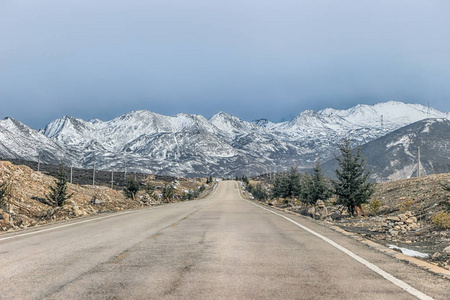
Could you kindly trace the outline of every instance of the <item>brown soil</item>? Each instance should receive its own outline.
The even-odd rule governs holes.
[[[429,254],[428,261],[450,270],[450,253],[445,253],[444,248],[450,249],[450,228],[445,229],[439,228],[433,223],[432,217],[440,212],[450,213],[450,191],[446,190],[442,185],[450,187],[450,173],[432,175],[377,184],[375,193],[371,200],[377,199],[381,201],[381,206],[377,212],[371,214],[369,205],[365,206],[365,211],[369,216],[351,217],[343,209],[333,205],[333,198],[326,201],[329,216],[324,220],[351,232],[356,233],[366,238],[387,246],[392,245]],[[308,207],[303,206],[298,200],[293,204],[291,200],[279,199],[269,203],[274,205],[307,215]]]
[[[144,191],[140,191],[135,200],[125,198],[122,191],[100,186],[68,184],[68,193],[74,195],[61,207],[54,207],[47,204],[46,197],[50,190],[50,186],[54,185],[55,178],[33,170],[25,165],[15,165],[7,161],[0,161],[0,183],[7,182],[11,189],[11,196],[7,198],[12,207],[7,206],[0,209],[0,233],[68,219],[106,212],[112,212],[140,208],[146,206],[164,204],[165,200],[160,197],[152,198],[146,195]],[[176,194],[171,201],[176,202],[181,201],[184,190],[196,190],[203,185],[207,186],[204,179],[175,179],[170,182],[176,186]],[[149,179],[155,187],[162,187],[167,182],[150,175]],[[160,190],[156,189],[154,194],[159,194]]]

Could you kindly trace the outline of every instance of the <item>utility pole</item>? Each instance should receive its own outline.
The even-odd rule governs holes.
[[[95,186],[95,168],[96,166],[95,155],[94,153],[94,158],[93,173],[93,184],[91,185]]]
[[[71,166],[70,171],[70,183],[73,183],[73,166]]]
[[[114,181],[114,171],[112,171],[111,174],[111,189],[113,189]]]
[[[127,163],[125,159],[125,167],[124,176],[124,180],[128,179],[127,178]]]
[[[37,170],[39,173],[40,169],[40,150],[38,153],[38,165]]]
[[[420,169],[421,165],[420,160],[420,147],[417,148],[418,153],[417,168],[417,177],[420,177]]]
[[[384,124],[383,115],[381,115],[381,127],[382,131],[384,128]]]

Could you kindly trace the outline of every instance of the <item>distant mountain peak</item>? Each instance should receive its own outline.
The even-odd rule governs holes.
[[[94,156],[97,168],[108,170],[122,169],[126,165],[129,170],[133,170],[182,176],[199,176],[215,174],[222,176],[241,174],[245,172],[265,172],[269,169],[280,170],[284,167],[294,165],[309,167],[318,157],[323,161],[331,157],[344,137],[350,138],[355,145],[363,145],[405,126],[429,117],[438,118],[444,122],[449,118],[449,114],[417,104],[407,104],[396,101],[391,101],[372,105],[359,105],[343,110],[328,108],[319,111],[305,110],[289,121],[276,123],[263,119],[248,122],[230,114],[221,111],[207,119],[200,115],[181,113],[174,116],[167,116],[144,110],[138,110],[127,113],[108,121],[93,119],[86,121],[68,116],[64,116],[51,122],[38,132],[12,119],[0,121],[0,156],[36,160],[37,147],[47,154],[43,161],[57,163],[62,160],[75,166],[92,168]],[[421,130],[433,129],[439,121],[431,120]]]

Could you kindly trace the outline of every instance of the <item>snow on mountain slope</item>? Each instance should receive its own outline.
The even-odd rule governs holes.
[[[353,145],[361,145],[376,139],[404,126],[426,118],[449,118],[449,114],[420,105],[392,101],[373,105],[358,105],[346,110],[338,110],[329,108],[316,112],[306,110],[289,122],[275,123],[263,119],[252,122],[248,122],[223,112],[218,113],[207,119],[200,115],[180,114],[173,116],[166,116],[143,110],[130,112],[108,121],[94,120],[86,121],[66,116],[52,122],[39,132],[31,130],[15,130],[21,133],[5,135],[6,129],[0,133],[0,153],[10,157],[20,157],[35,160],[36,153],[31,155],[20,149],[20,143],[9,145],[12,136],[20,136],[22,141],[32,141],[27,144],[47,142],[42,146],[48,152],[70,160],[71,164],[92,167],[94,162],[98,168],[115,170],[127,167],[136,170],[177,175],[233,175],[245,172],[265,172],[269,169],[282,170],[294,165],[309,167],[317,159],[324,161],[332,156],[343,138],[349,138]]]
[[[60,162],[70,162],[74,160],[74,156],[66,150],[64,146],[39,132],[29,127],[18,121],[11,118],[6,118],[0,121],[0,156],[7,158],[14,158],[34,161],[38,160],[39,155],[42,162],[51,163],[56,164]]]
[[[448,113],[444,113],[432,108],[427,107],[419,104],[406,104],[402,102],[394,101],[390,101],[388,102],[380,103],[373,105],[358,105],[346,110],[337,110],[329,108],[319,111],[318,114],[328,117],[334,115],[340,116],[348,122],[361,127],[377,127],[381,126],[381,118],[383,118],[383,126],[398,128],[427,118],[447,118],[449,117]]]
[[[442,118],[440,119],[425,119],[408,125],[361,146],[361,152],[366,159],[367,169],[371,171],[371,178],[377,181],[382,181],[402,179],[417,176],[418,164],[418,148],[420,148],[421,158],[420,171],[421,175],[449,172],[450,152],[450,120]],[[337,162],[333,159],[323,164],[324,171],[330,176],[333,176],[333,170],[337,168]]]

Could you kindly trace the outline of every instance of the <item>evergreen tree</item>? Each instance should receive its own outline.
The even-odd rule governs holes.
[[[326,179],[325,178],[320,167],[320,163],[316,162],[315,166],[313,167],[313,171],[312,175],[306,174],[302,177],[301,194],[302,202],[314,205],[316,204],[318,200],[325,200],[332,195]]]
[[[289,196],[290,195],[289,186],[289,182],[288,178],[286,174],[282,174],[282,175],[276,178],[274,184],[272,192],[273,197],[276,198],[285,198]]]
[[[0,209],[7,209],[8,203],[8,198],[11,197],[11,187],[7,181],[5,181],[0,184]]]
[[[163,188],[162,190],[162,194],[164,198],[165,198],[167,202],[171,202],[171,200],[175,194],[175,190],[173,186],[170,184],[166,183]]]
[[[274,186],[272,191],[273,197],[286,198],[293,198],[299,195],[301,191],[300,175],[298,172],[297,168],[291,168],[291,170],[288,174],[284,174],[281,176],[276,178],[275,181]]]
[[[141,187],[139,181],[135,180],[133,176],[128,176],[127,179],[126,184],[123,190],[124,195],[128,198],[130,198],[134,200],[136,200],[136,195],[140,189]]]
[[[155,198],[155,187],[154,185],[148,177],[143,187],[144,190],[147,195],[151,198]]]
[[[350,143],[348,139],[345,139],[343,144],[339,145],[339,149],[341,153],[341,157],[336,157],[340,168],[335,171],[337,180],[333,181],[334,191],[337,197],[337,204],[342,205],[346,207],[350,215],[354,216],[354,215],[358,214],[357,208],[361,209],[362,204],[367,203],[374,192],[374,184],[369,182],[368,181],[370,172],[366,172],[365,159],[362,157],[360,148],[358,148],[355,154],[350,147]]]
[[[261,184],[257,184],[255,188],[253,190],[252,194],[257,200],[262,201],[267,199],[268,198],[268,194],[267,193],[264,189]]]
[[[54,186],[50,186],[50,193],[46,195],[47,200],[52,203],[56,206],[63,206],[65,201],[73,196],[73,193],[68,195],[67,192],[67,183],[68,181],[66,172],[62,164],[59,164],[59,169],[57,173]]]

